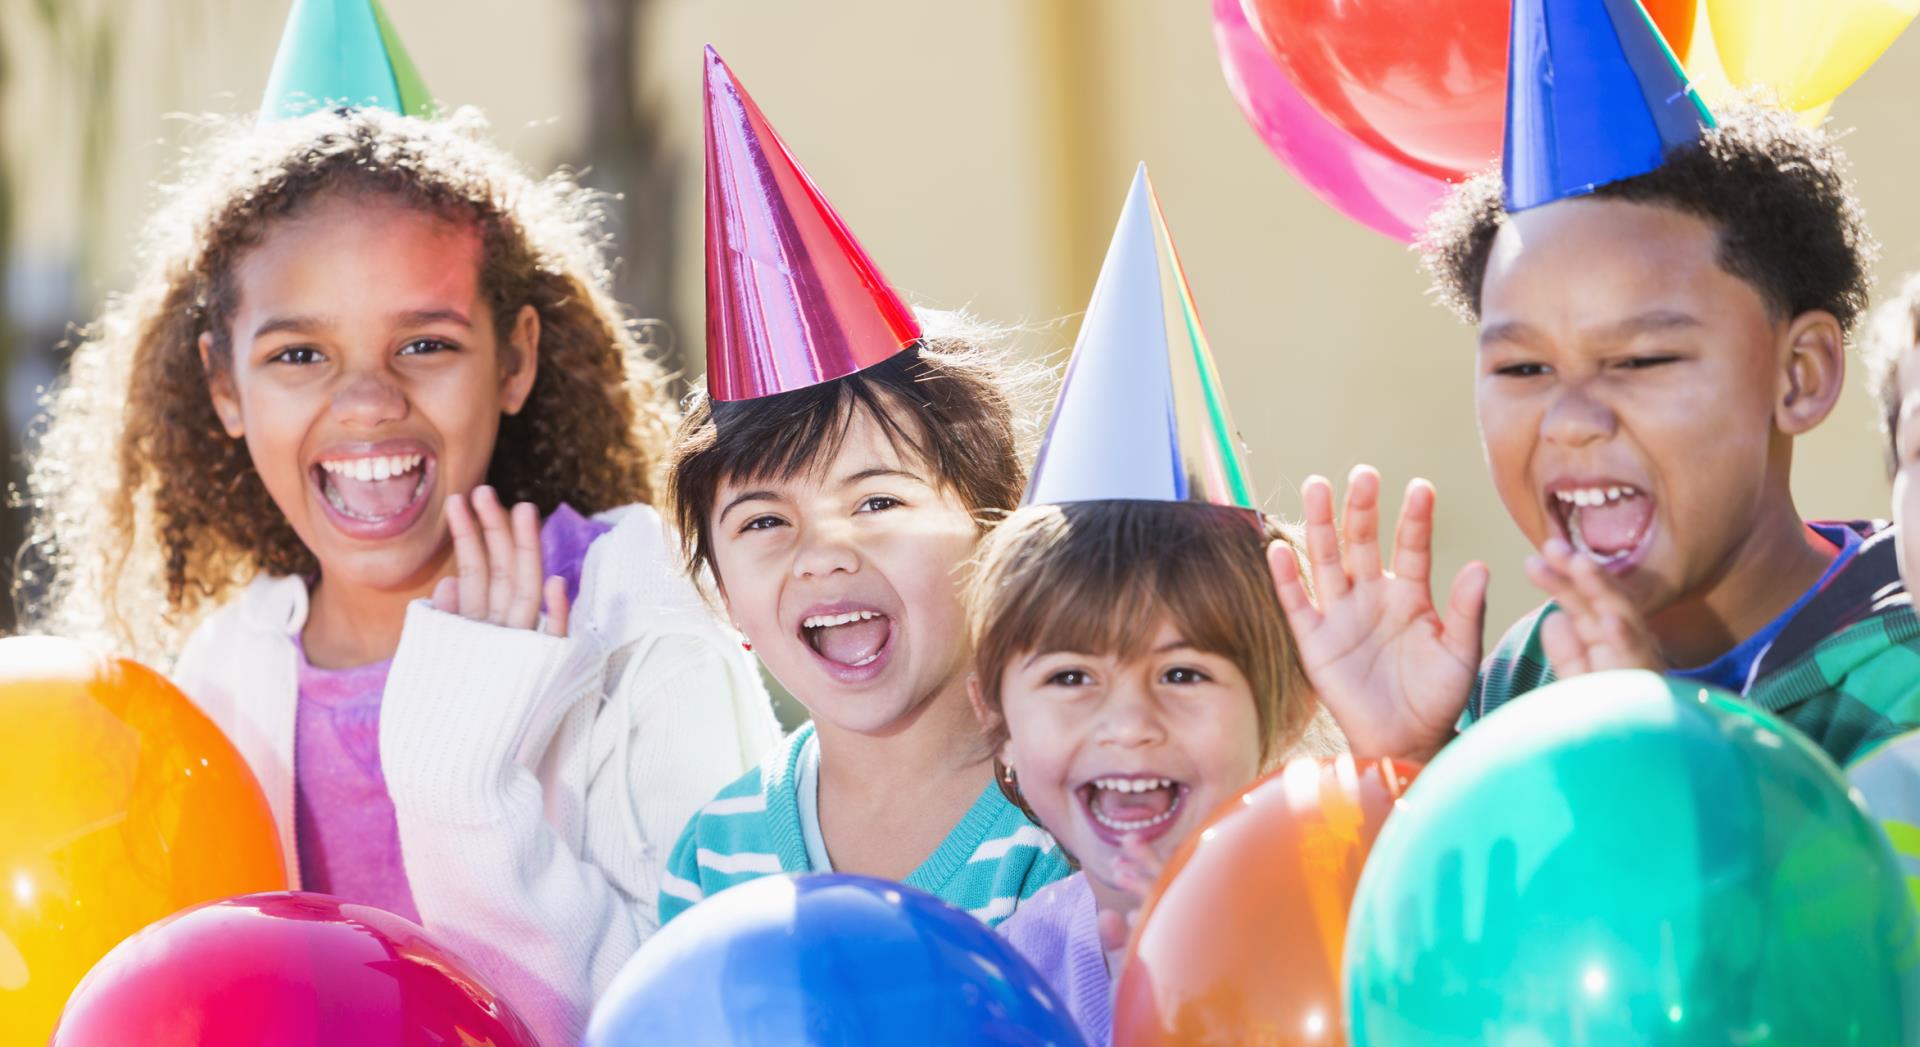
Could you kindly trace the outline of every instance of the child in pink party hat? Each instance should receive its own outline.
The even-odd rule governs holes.
[[[973,661],[960,601],[960,573],[988,525],[1016,505],[1024,478],[1016,411],[1021,372],[979,332],[941,314],[915,314],[892,289],[712,49],[706,55],[708,335],[708,385],[682,425],[670,460],[669,493],[693,574],[710,572],[718,600],[770,671],[813,715],[758,768],[727,787],[693,819],[674,849],[659,904],[666,919],[723,889],[767,874],[838,871],[886,877],[926,890],[991,923],[1004,919],[1033,891],[1068,872],[1057,846],[997,788],[992,752],[968,706],[965,683]]]

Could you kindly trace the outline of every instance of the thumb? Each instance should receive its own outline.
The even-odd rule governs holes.
[[[1116,952],[1125,948],[1130,931],[1130,922],[1125,914],[1114,910],[1101,910],[1097,915],[1098,930],[1102,949],[1108,952]]]

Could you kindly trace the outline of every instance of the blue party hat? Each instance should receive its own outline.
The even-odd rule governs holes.
[[[311,111],[336,106],[383,108],[405,115],[427,116],[433,105],[419,74],[377,0],[294,0],[269,78],[260,113],[263,122],[295,117]]]
[[[1513,212],[1592,192],[1596,187],[1653,171],[1675,150],[1694,146],[1715,121],[1638,0],[1515,0],[1512,14],[1505,149],[1503,168],[1507,210]]]
[[[1096,285],[1024,501],[1028,505],[1110,500],[1196,501],[1256,510],[1242,441],[1232,423],[1204,331],[1145,167],[1137,171]]]

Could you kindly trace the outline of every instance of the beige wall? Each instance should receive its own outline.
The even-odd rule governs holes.
[[[1429,302],[1410,252],[1339,217],[1290,179],[1242,121],[1219,76],[1201,0],[977,0],[945,4],[858,0],[661,0],[644,47],[642,91],[665,108],[690,181],[681,216],[683,315],[700,316],[698,75],[702,42],[713,41],[891,277],[919,300],[971,307],[998,320],[1040,322],[1073,317],[1083,306],[1135,160],[1149,163],[1253,455],[1258,482],[1280,512],[1295,512],[1297,483],[1313,470],[1338,475],[1360,460],[1379,464],[1393,489],[1418,472],[1441,489],[1440,571],[1476,555],[1494,564],[1494,620],[1503,625],[1534,600],[1517,568],[1525,551],[1485,478],[1469,398],[1470,333]],[[95,292],[114,286],[148,184],[173,154],[179,132],[164,111],[250,108],[257,98],[280,27],[282,4],[228,0],[91,4],[121,10],[127,33],[118,100],[121,116]],[[436,96],[488,109],[503,140],[532,163],[551,163],[579,133],[573,4],[469,0],[388,0],[388,8]],[[74,127],[85,96],[44,46],[22,47],[26,0],[0,0],[25,90],[10,91],[6,120],[9,151],[27,185],[24,233],[35,252],[69,252],[77,222]],[[1912,100],[1920,96],[1920,34],[1910,34],[1836,107],[1873,224],[1888,246],[1882,277],[1920,266],[1920,201],[1913,188]],[[1887,500],[1869,406],[1856,387],[1834,419],[1801,447],[1797,485],[1803,509],[1820,515],[1883,514]],[[1069,345],[1077,319],[1030,336],[1037,348]]]

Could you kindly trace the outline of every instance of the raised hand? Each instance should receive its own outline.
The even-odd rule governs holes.
[[[1467,563],[1455,577],[1444,615],[1436,609],[1429,584],[1435,491],[1424,479],[1409,483],[1396,530],[1391,574],[1383,569],[1379,548],[1379,476],[1370,466],[1356,466],[1349,478],[1344,517],[1345,547],[1334,521],[1331,484],[1323,477],[1310,477],[1303,488],[1307,553],[1315,593],[1309,597],[1295,552],[1282,542],[1268,548],[1276,588],[1308,676],[1357,758],[1391,757],[1425,760],[1449,741],[1475,682],[1483,644],[1482,630],[1489,573],[1481,562]]]
[[[1100,908],[1097,914],[1097,927],[1103,949],[1107,953],[1109,970],[1118,973],[1124,958],[1124,952],[1137,928],[1139,912],[1162,870],[1164,864],[1158,855],[1135,835],[1122,837],[1121,853],[1115,856],[1108,872],[1108,880],[1125,895],[1124,908]]]
[[[445,505],[456,556],[456,575],[441,580],[431,597],[435,609],[511,628],[540,629],[543,591],[546,611],[544,631],[555,636],[567,635],[569,606],[564,579],[543,577],[539,514],[531,503],[519,503],[509,514],[490,485],[475,488],[470,501],[457,493],[449,496]]]
[[[1669,668],[1645,620],[1610,574],[1590,558],[1579,554],[1562,539],[1553,538],[1526,562],[1527,577],[1556,603],[1560,613],[1550,614],[1541,625],[1542,646],[1558,678],[1611,669],[1646,669],[1662,672]]]

